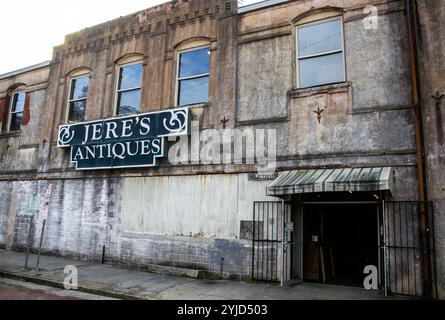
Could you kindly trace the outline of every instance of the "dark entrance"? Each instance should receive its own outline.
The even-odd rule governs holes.
[[[378,249],[378,205],[371,203],[329,203],[325,204],[313,203],[306,203],[303,208],[304,232],[303,231],[304,243],[303,257],[304,265],[304,281],[313,281],[328,284],[342,285],[362,287],[364,276],[363,271],[366,265],[379,266]]]
[[[378,272],[382,272],[381,258],[382,252],[379,248],[382,239],[379,233],[379,225],[381,225],[381,204],[382,194],[378,192],[337,192],[333,193],[317,193],[298,195],[293,198],[293,210],[301,213],[302,253],[300,257],[302,261],[302,280],[306,282],[314,282],[326,284],[362,287],[365,276],[364,269],[368,265],[377,266]],[[379,273],[379,286],[381,283],[381,277]],[[299,262],[293,260],[294,264]]]
[[[252,240],[252,278],[256,280],[271,281],[282,281],[286,284],[294,284],[309,281],[336,285],[363,286],[365,266],[372,265],[378,267],[379,287],[387,294],[409,295],[423,297],[437,297],[437,287],[436,280],[433,213],[432,203],[409,201],[381,201],[382,193],[366,192],[336,193],[294,195],[286,201],[255,202],[251,226]],[[421,225],[419,218],[421,212],[427,213],[426,227],[428,232],[422,238]]]

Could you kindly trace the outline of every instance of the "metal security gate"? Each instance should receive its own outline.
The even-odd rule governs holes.
[[[270,201],[262,201],[260,202],[254,202],[253,213],[252,238],[252,279],[264,281],[280,281],[283,262],[283,250],[284,224],[289,220],[290,214],[290,205],[284,202]]]
[[[423,297],[437,297],[435,260],[433,212],[432,204],[428,202],[396,201],[384,202],[384,253],[385,275],[385,290],[387,294],[393,294]],[[427,232],[423,238],[420,217],[423,212],[428,219],[425,222]]]

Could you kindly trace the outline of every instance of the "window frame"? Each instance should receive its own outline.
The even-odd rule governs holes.
[[[188,48],[177,50],[176,72],[175,91],[175,105],[176,107],[180,106],[180,81],[187,80],[209,77],[209,89],[207,93],[207,102],[201,102],[189,104],[188,105],[204,104],[209,102],[210,82],[211,60],[211,54],[210,52],[209,72],[207,73],[197,75],[193,76],[185,77],[180,78],[180,62],[181,54],[206,48],[211,52],[211,44],[199,45]]]
[[[86,73],[77,74],[69,78],[68,94],[67,99],[67,105],[65,115],[65,123],[78,123],[74,121],[69,122],[69,118],[70,108],[70,103],[73,102],[85,100],[86,101],[85,106],[85,115],[86,113],[88,97],[88,93],[90,89],[89,84],[90,86],[90,73],[88,72],[84,72]],[[73,80],[80,78],[84,78],[82,77],[88,77],[88,90],[87,95],[85,98],[77,99],[71,99],[71,93],[73,82]],[[87,120],[85,119],[85,117],[83,121]]]
[[[117,65],[116,68],[116,75],[114,95],[114,101],[113,116],[124,116],[129,115],[134,113],[125,114],[121,114],[123,115],[118,114],[118,106],[119,94],[123,92],[127,92],[136,90],[140,90],[140,95],[141,99],[139,103],[139,114],[142,110],[141,111],[142,95],[142,88],[144,68],[144,61],[141,59],[139,59],[134,61],[122,63]],[[139,64],[142,66],[141,75],[141,81],[139,87],[135,87],[124,89],[119,89],[119,81],[122,69],[129,66],[134,65],[136,65]]]
[[[343,17],[340,13],[339,15],[319,19],[295,25],[295,39],[296,43],[295,50],[296,78],[296,85],[297,89],[301,89],[312,88],[339,83],[347,82],[346,65],[345,49],[344,30],[344,21]],[[299,47],[298,30],[301,28],[330,22],[340,20],[341,26],[341,49],[333,50],[315,54],[299,56]],[[343,78],[341,81],[337,82],[324,83],[306,87],[302,87],[300,83],[300,62],[301,60],[327,56],[332,55],[338,53],[342,53],[342,60]]]
[[[11,96],[8,109],[8,115],[7,128],[6,132],[9,133],[13,133],[20,132],[21,130],[21,124],[20,127],[18,130],[11,130],[12,113],[13,114],[17,114],[19,113],[24,114],[24,110],[26,103],[26,96],[27,92],[26,91],[22,89],[23,90],[18,90],[11,92]],[[15,95],[21,94],[19,93],[23,93],[25,96],[23,110],[19,112],[14,111],[13,113],[12,108],[14,103],[14,99]]]

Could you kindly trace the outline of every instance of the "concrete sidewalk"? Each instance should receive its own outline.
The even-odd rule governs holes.
[[[276,284],[249,283],[224,280],[204,280],[134,271],[94,262],[82,261],[50,256],[40,256],[40,270],[36,272],[35,267],[37,255],[30,255],[29,266],[34,269],[24,269],[25,253],[0,250],[0,276],[62,288],[65,275],[63,271],[66,265],[73,265],[78,268],[79,286],[78,290],[89,293],[123,299],[141,299],[168,300],[172,299],[191,300],[211,300],[215,299],[228,300],[245,299],[249,300],[290,299],[304,300],[309,299],[345,299],[349,300],[366,299],[386,299],[375,291],[368,291],[364,289],[334,286],[325,286],[314,284],[304,284],[281,288]]]

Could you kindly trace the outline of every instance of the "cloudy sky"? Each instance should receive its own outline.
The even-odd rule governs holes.
[[[0,74],[42,62],[50,59],[53,46],[63,43],[65,35],[82,29],[91,26],[165,2],[166,0],[46,0],[8,0],[0,2],[0,38],[2,42],[0,53]],[[244,0],[243,4],[249,4],[260,0]]]

